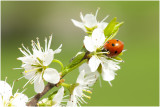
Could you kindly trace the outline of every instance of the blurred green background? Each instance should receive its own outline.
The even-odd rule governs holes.
[[[90,13],[92,12],[94,15],[98,7],[100,7],[100,10],[98,14],[97,20],[101,21],[107,14],[111,16],[105,21],[109,22],[113,17],[117,17],[119,22],[124,21],[124,25],[120,28],[119,32],[116,38],[123,41],[127,50],[122,57],[125,62],[121,64],[121,70],[117,71],[118,75],[116,77],[112,82],[112,87],[106,82],[102,80],[102,88],[99,84],[99,80],[93,88],[93,92],[91,100],[85,100],[88,101],[88,106],[159,106],[159,58],[159,51],[159,2],[157,1],[97,1],[88,2],[80,1],[79,2],[73,1],[68,2],[62,1],[50,1],[46,2],[42,1],[37,2],[29,1],[31,2],[23,1],[2,1],[1,4],[1,51],[1,63],[2,69],[1,76],[3,81],[7,75],[7,82],[11,84],[13,81],[22,76],[21,72],[24,70],[14,70],[11,68],[19,68],[22,62],[15,59],[23,55],[21,53],[18,49],[22,43],[26,46],[30,47],[31,40],[36,40],[36,37],[39,37],[41,43],[44,47],[44,38],[49,36],[53,33],[52,49],[56,49],[61,43],[63,44],[62,51],[60,54],[55,55],[55,58],[60,60],[66,65],[68,64],[70,59],[78,52],[83,44],[83,39],[86,34],[80,29],[74,26],[71,21],[71,18],[78,20],[80,20],[79,14],[82,10],[83,14]],[[66,82],[71,83],[77,79],[78,73],[78,69],[65,76]],[[23,79],[15,83],[14,92],[15,92],[17,88],[21,89],[23,85],[28,81]],[[27,91],[23,92],[30,97],[34,95],[33,86],[29,84],[27,87]],[[54,63],[50,66],[59,69],[59,65]]]

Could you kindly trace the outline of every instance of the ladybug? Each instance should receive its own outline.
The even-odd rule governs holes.
[[[115,57],[121,53],[123,49],[124,45],[122,41],[116,39],[112,39],[108,41],[104,44],[104,48],[107,52],[108,51],[110,52],[106,55],[109,57]]]

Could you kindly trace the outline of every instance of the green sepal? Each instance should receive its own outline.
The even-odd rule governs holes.
[[[92,33],[92,31],[96,28],[98,27],[96,26],[95,26],[91,28],[89,28],[85,26],[85,28],[86,28],[88,32],[86,33]]]
[[[50,106],[54,105],[54,102],[53,101],[48,99],[47,97],[45,102],[44,100],[41,101],[44,101],[40,103],[40,101],[37,105],[40,107],[41,106]]]
[[[100,64],[97,70],[101,75],[102,72],[102,65]]]
[[[71,95],[73,92],[74,88],[78,86],[80,84],[78,83],[74,83],[76,84],[72,84],[69,89]]]
[[[123,52],[122,52],[117,56],[122,56],[123,54]]]
[[[118,61],[123,61],[120,57],[116,56],[118,57],[114,57],[112,58]]]

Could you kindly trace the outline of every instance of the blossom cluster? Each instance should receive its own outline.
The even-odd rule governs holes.
[[[55,107],[64,106],[75,107],[79,106],[84,103],[88,104],[83,98],[91,98],[88,94],[92,94],[92,87],[96,82],[99,77],[102,76],[103,80],[108,82],[112,86],[111,81],[115,79],[116,71],[120,69],[119,63],[124,61],[119,57],[123,52],[123,48],[118,45],[120,44],[112,44],[113,46],[116,45],[113,49],[109,50],[105,48],[106,43],[114,38],[118,31],[120,26],[124,23],[117,22],[115,17],[110,23],[104,22],[107,19],[108,15],[101,21],[97,21],[98,8],[95,15],[91,14],[86,14],[84,17],[81,11],[80,16],[82,22],[71,19],[71,20],[75,26],[81,28],[86,34],[84,37],[83,43],[84,45],[81,51],[77,53],[70,63],[64,67],[62,61],[55,59],[55,55],[61,52],[62,48],[62,44],[55,50],[51,50],[52,34],[49,38],[49,42],[45,37],[45,48],[41,47],[38,37],[36,42],[31,40],[32,52],[22,44],[22,48],[18,48],[24,56],[17,58],[19,60],[23,62],[20,69],[24,69],[23,73],[22,71],[23,76],[18,79],[19,80],[23,78],[27,79],[29,81],[22,87],[24,88],[29,83],[34,85],[34,89],[36,93],[42,93],[45,89],[45,82],[48,82],[49,84],[53,84],[58,87],[60,89],[52,93],[46,98],[43,99],[36,104],[38,106],[50,106]],[[0,81],[0,85],[2,90],[0,90],[0,106],[4,107],[13,106],[18,107],[25,106],[29,101],[27,96],[21,93],[17,93],[17,91],[15,95],[12,95],[12,89],[5,81]],[[63,77],[76,68],[79,68],[79,75],[75,83],[69,84],[64,81]],[[61,72],[50,66],[53,62],[61,65]],[[111,50],[114,50],[114,56],[111,55],[112,51]],[[69,94],[65,93],[65,90],[69,92]]]

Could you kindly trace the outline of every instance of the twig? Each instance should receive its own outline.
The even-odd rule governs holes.
[[[31,100],[31,101],[27,103],[27,106],[37,106],[38,100],[44,95],[51,89],[56,85],[54,84],[48,83],[45,87],[42,93],[39,93],[34,96]]]

